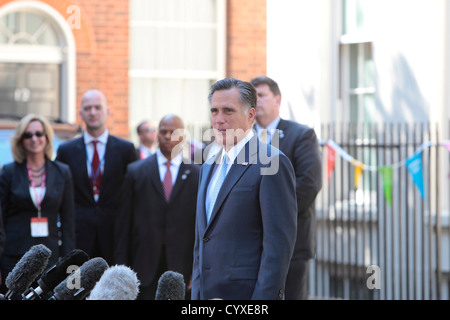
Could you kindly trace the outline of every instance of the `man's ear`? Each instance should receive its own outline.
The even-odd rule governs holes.
[[[275,95],[277,105],[278,107],[278,109],[280,109],[281,103],[281,95],[277,95],[276,97]]]
[[[250,107],[247,113],[248,118],[249,122],[253,124],[253,123],[255,119],[256,112],[255,108],[252,107],[251,109]]]

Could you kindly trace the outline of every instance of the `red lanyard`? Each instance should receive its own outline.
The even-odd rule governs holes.
[[[28,164],[27,163],[27,167],[29,179],[35,196],[38,212],[38,218],[41,218],[41,205],[44,195],[44,191],[46,179],[46,173],[45,170],[42,179],[41,188],[39,198],[37,192],[37,188],[32,178],[32,175],[31,170]]]

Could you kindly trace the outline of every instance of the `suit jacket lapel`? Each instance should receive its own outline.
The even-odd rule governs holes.
[[[81,179],[81,185],[84,186],[82,189],[85,194],[86,192],[86,197],[87,197],[94,201],[91,183],[90,184],[90,179],[88,173],[87,163],[88,159],[86,151],[86,146],[84,142],[84,138],[81,136],[76,144],[73,154],[73,157],[76,158],[75,163],[81,164],[78,166],[76,166],[77,173],[73,173],[74,179]]]
[[[257,148],[250,148],[255,145],[258,141],[256,134],[244,147],[236,158],[229,171],[225,178],[218,195],[211,215],[209,227],[214,219],[223,203],[227,197],[233,187],[241,177],[244,173],[251,165],[257,161]],[[244,161],[242,162],[242,158]]]
[[[200,231],[206,229],[206,207],[205,205],[207,190],[212,175],[213,169],[215,166],[215,161],[220,154],[220,153],[214,157],[207,160],[202,166],[202,170],[201,179],[199,182],[198,197],[197,206],[201,205],[201,209],[197,218],[199,221]]]
[[[185,181],[188,177],[190,173],[190,172],[186,167],[185,163],[183,162],[186,160],[183,160],[180,165],[175,183],[173,187],[169,201],[169,202],[176,197],[179,192],[180,192]]]
[[[41,205],[44,206],[48,200],[47,200],[49,196],[48,197],[49,192],[53,192],[56,189],[50,186],[55,186],[56,173],[55,172],[53,165],[50,164],[49,161],[46,161],[46,181],[45,183],[46,187],[46,191],[43,199]]]
[[[112,139],[110,135],[108,135],[108,139],[105,148],[104,160],[102,176],[100,187],[100,197],[106,193],[105,191],[109,184],[108,180],[111,175],[114,174],[114,162],[112,161],[114,158],[114,154],[113,156],[112,150],[115,150],[115,140]]]
[[[287,140],[283,139],[284,137],[284,132],[286,129],[286,121],[282,119],[280,119],[280,120],[272,138],[273,139],[278,142],[278,146],[274,145],[277,148],[281,150],[282,146],[282,144]]]
[[[165,196],[161,180],[160,179],[160,175],[158,163],[156,154],[154,154],[148,158],[149,160],[149,164],[150,176],[151,180],[159,194],[165,200]]]
[[[20,180],[18,182],[19,185],[24,185],[23,191],[25,194],[25,198],[27,198],[27,200],[30,206],[34,207],[34,204],[30,194],[29,187],[29,178],[27,169],[26,162],[22,162],[24,163],[18,165],[17,170],[19,171],[19,175],[18,176]]]

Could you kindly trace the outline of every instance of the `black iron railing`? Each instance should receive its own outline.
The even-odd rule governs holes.
[[[402,299],[406,300],[417,299],[449,300],[450,240],[448,199],[450,195],[448,164],[450,147],[444,149],[437,125],[426,124],[332,124],[322,126],[320,134],[324,168],[324,186],[316,200],[317,218],[317,257],[311,261],[309,284],[310,296],[349,299]]]

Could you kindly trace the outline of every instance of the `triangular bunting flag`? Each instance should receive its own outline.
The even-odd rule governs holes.
[[[327,152],[327,178],[329,181],[332,172],[333,172],[335,164],[335,160],[336,152],[333,148],[328,145]]]
[[[355,166],[354,186],[355,189],[357,189],[359,185],[360,178],[364,168],[364,164],[361,162],[357,160],[353,159],[351,162],[351,164]]]
[[[382,177],[383,185],[384,189],[384,193],[386,201],[389,205],[390,206],[392,206],[392,193],[393,173],[393,168],[389,166],[384,166],[379,169],[381,173]]]
[[[417,153],[412,156],[406,159],[406,164],[407,168],[411,175],[416,186],[419,190],[422,197],[423,198],[425,198],[425,195],[423,179],[423,168],[421,153]]]

